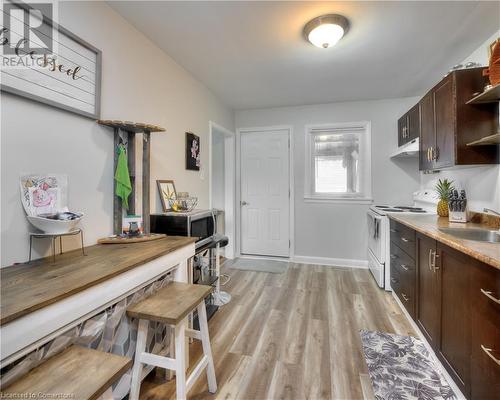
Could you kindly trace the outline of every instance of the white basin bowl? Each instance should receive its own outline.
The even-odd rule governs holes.
[[[52,219],[36,216],[27,216],[27,218],[31,224],[41,231],[48,234],[61,234],[70,232],[76,229],[76,228],[83,216],[82,214],[80,217],[72,220],[62,220]]]

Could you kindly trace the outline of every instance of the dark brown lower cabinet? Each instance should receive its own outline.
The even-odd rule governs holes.
[[[391,234],[391,268],[393,289],[400,299],[404,299],[401,294],[411,293],[415,306],[413,315],[408,304],[402,302],[448,372],[468,400],[487,400],[500,399],[500,270],[494,268],[422,234],[416,232],[415,243],[416,267],[414,289],[408,287],[413,283],[408,274],[411,269],[411,257],[398,246],[398,235],[403,235],[396,228]]]
[[[481,263],[476,263],[473,267],[472,272],[470,300],[472,304],[471,328],[471,399],[478,399],[491,400],[500,398],[500,271]]]
[[[438,242],[437,247],[435,267],[441,274],[441,289],[440,343],[437,354],[440,359],[463,393],[468,397],[470,392],[470,363],[471,341],[471,300],[469,296],[472,268],[476,261],[468,256]]]
[[[437,351],[439,347],[440,331],[441,301],[441,274],[439,269],[433,268],[432,264],[436,255],[436,241],[417,232],[416,241],[417,267],[417,299],[416,322],[432,348]]]

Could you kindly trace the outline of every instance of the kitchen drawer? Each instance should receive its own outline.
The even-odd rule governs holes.
[[[500,271],[490,266],[478,262],[473,268],[473,272],[471,284],[472,315],[471,366],[471,399],[497,399],[500,391],[500,306],[495,299],[500,301]]]
[[[401,286],[401,275],[399,269],[397,268],[395,263],[391,263],[390,266],[390,283],[391,287],[394,292],[398,292],[400,290]]]
[[[400,273],[404,275],[411,276],[414,283],[415,269],[415,263],[414,258],[410,257],[410,256],[407,252],[402,250],[400,246],[393,242],[391,242],[390,247],[390,264],[395,266],[395,268],[399,269]]]
[[[415,261],[404,251],[397,245],[391,241],[390,250],[391,286],[412,318],[415,318],[415,298],[416,272]]]
[[[398,247],[402,249],[413,259],[415,259],[415,231],[412,229],[391,219],[390,224],[390,238],[391,242],[395,243]]]
[[[409,282],[402,279],[398,288],[395,292],[401,302],[404,306],[411,317],[415,320],[415,291],[414,280],[413,283]]]

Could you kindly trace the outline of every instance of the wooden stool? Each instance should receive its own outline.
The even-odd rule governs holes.
[[[33,398],[29,395],[40,393],[41,398],[52,398],[58,396],[69,395],[71,399],[85,400],[96,399],[101,395],[126,372],[130,369],[133,361],[129,358],[76,346],[72,346],[59,354],[52,357],[35,368],[0,393],[7,398]]]
[[[217,386],[208,329],[204,298],[213,290],[211,286],[173,282],[161,289],[155,294],[132,306],[127,310],[127,314],[131,317],[139,319],[136,350],[133,368],[130,395],[130,400],[137,400],[139,396],[143,365],[145,364],[176,371],[176,387],[177,399],[181,400],[186,398],[186,394],[205,368],[207,376],[209,391],[214,394],[217,390]],[[173,326],[175,330],[174,338],[175,346],[175,358],[161,356],[145,352],[149,324],[151,320]],[[196,339],[201,340],[204,354],[202,358],[194,368],[190,375],[186,380],[186,361],[185,352],[186,336]],[[200,331],[186,328],[186,318],[196,307],[200,324]]]

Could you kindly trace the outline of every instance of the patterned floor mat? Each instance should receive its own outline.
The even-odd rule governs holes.
[[[435,400],[439,399],[452,400],[458,399],[421,340],[410,336],[403,336],[381,332],[360,330],[364,353],[376,400]]]

